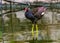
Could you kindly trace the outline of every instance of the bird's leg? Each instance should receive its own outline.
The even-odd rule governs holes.
[[[34,38],[34,24],[32,24],[32,38]]]
[[[36,38],[38,38],[38,25],[36,23]]]

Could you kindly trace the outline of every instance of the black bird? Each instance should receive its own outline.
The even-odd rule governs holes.
[[[25,8],[25,17],[30,20],[32,21],[32,35],[34,38],[34,29],[36,26],[36,39],[38,36],[38,30],[37,21],[42,18],[46,10],[46,8],[44,7],[38,7],[31,10],[30,8]]]

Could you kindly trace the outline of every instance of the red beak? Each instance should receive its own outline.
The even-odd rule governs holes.
[[[24,8],[25,13],[28,9],[29,8]]]

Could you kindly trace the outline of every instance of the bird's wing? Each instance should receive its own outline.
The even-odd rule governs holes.
[[[46,8],[44,7],[38,7],[36,12],[35,15],[37,14],[40,15],[42,14],[43,15],[46,10]]]
[[[33,9],[32,10],[33,15],[35,15],[36,12],[37,14],[38,8],[35,8]]]
[[[37,10],[34,15],[35,17],[40,18],[46,13],[44,12],[45,8],[43,7],[38,7]],[[35,10],[34,9],[34,11],[35,11]]]

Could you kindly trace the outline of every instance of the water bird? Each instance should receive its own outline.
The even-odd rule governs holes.
[[[46,8],[42,6],[40,7],[34,8],[31,10],[30,8],[26,7],[24,11],[25,11],[25,17],[30,20],[32,21],[32,36],[34,39],[34,28],[36,28],[36,38],[38,38],[38,28],[37,21],[41,19],[45,13],[46,9]]]

